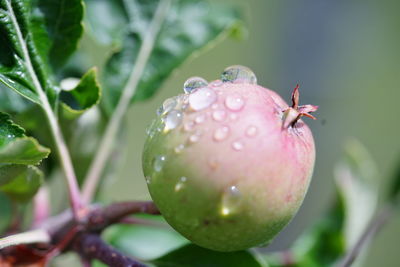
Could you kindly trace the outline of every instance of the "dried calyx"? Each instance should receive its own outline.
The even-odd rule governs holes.
[[[317,118],[310,114],[311,113],[317,111],[318,107],[319,106],[309,105],[304,105],[300,106],[298,105],[299,101],[299,85],[296,85],[296,86],[293,91],[291,98],[292,102],[292,106],[283,111],[283,122],[282,126],[284,129],[295,126],[295,125],[302,116],[305,116],[310,118],[314,120]]]

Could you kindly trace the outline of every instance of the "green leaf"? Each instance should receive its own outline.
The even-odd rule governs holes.
[[[251,253],[247,251],[230,252],[228,253],[218,252],[199,247],[193,244],[189,244],[170,253],[162,257],[152,261],[153,264],[158,267],[215,267],[219,266],[240,267],[261,267],[260,263],[259,263]]]
[[[25,1],[21,0],[0,0],[0,48],[2,52],[0,58],[0,82],[3,86],[9,87],[28,99],[38,104],[43,104],[43,101],[47,101],[54,106],[57,99],[58,90],[53,81],[51,64],[55,69],[61,66],[75,49],[82,32],[83,2],[76,0],[67,1],[63,0],[56,1],[42,0]]]
[[[8,183],[14,179],[14,178],[19,176],[20,175],[25,171],[26,171],[26,165],[16,164],[1,164],[0,167],[0,187]]]
[[[16,201],[27,201],[36,193],[42,182],[42,172],[37,168],[30,165],[35,165],[40,163],[42,159],[46,158],[49,154],[50,150],[40,145],[34,138],[25,136],[25,130],[12,122],[7,114],[0,112],[0,191],[4,192],[11,198]]]
[[[42,146],[38,143],[36,139],[29,137],[25,137],[21,138],[17,138],[12,142],[0,149],[0,163],[28,164],[36,165],[40,163],[42,159],[46,158],[49,155],[50,151],[49,149]]]
[[[297,260],[294,266],[299,267],[307,267],[330,266],[334,264],[339,258],[343,256],[346,250],[346,244],[343,230],[345,222],[343,201],[338,200],[329,212],[325,218],[323,218],[301,236],[294,244],[292,248],[292,253]]]
[[[0,191],[5,192],[11,199],[18,201],[27,201],[36,193],[42,182],[42,172],[34,166],[28,166],[31,164],[39,164],[41,160],[47,157],[50,151],[46,148],[40,145],[34,138],[26,137],[23,129],[12,122],[7,114],[0,112]]]
[[[92,68],[84,75],[78,84],[73,90],[69,91],[63,91],[60,96],[60,97],[63,102],[63,117],[70,118],[74,118],[79,115],[83,113],[87,110],[98,104],[101,96],[101,91],[100,86],[97,80],[97,72],[96,68]]]
[[[31,13],[31,21],[35,44],[43,59],[48,59],[52,67],[57,70],[62,66],[76,49],[83,32],[83,26],[82,22],[84,14],[84,8],[82,0],[33,0],[32,3],[33,9]]]
[[[35,165],[40,163],[42,159],[46,158],[50,152],[48,149],[40,145],[35,139],[30,137],[26,137],[22,128],[12,122],[7,114],[0,112],[0,164],[10,164],[8,163],[16,164],[31,164]]]
[[[121,0],[109,1],[111,0],[86,0],[85,2],[87,6],[86,16],[87,22],[89,28],[89,32],[101,43],[105,45],[120,45],[127,29],[128,17],[124,8],[123,1]]]
[[[144,220],[149,225],[115,225],[108,228],[103,235],[104,239],[116,248],[130,256],[139,258],[142,260],[149,261],[152,265],[161,267],[172,266],[176,267],[187,266],[199,266],[203,267],[212,266],[225,266],[234,267],[238,266],[249,267],[260,267],[261,265],[250,252],[244,251],[229,253],[222,253],[209,250],[190,244],[188,240],[183,237],[168,226],[164,219],[160,216],[141,215],[134,217]]]
[[[1,148],[15,140],[17,138],[24,137],[25,133],[24,129],[17,125],[12,122],[9,115],[4,113],[0,112],[0,148]]]
[[[55,93],[48,88],[47,73],[47,69],[44,64],[43,58],[40,57],[34,41],[35,37],[32,33],[38,26],[31,27],[29,9],[30,11],[32,2],[17,0],[0,0],[0,30],[3,46],[4,56],[0,58],[0,82],[9,87],[30,100],[41,105],[41,100],[39,96],[38,90],[46,90],[48,95],[53,99]],[[37,87],[33,77],[37,77],[39,83],[42,89]]]
[[[219,40],[234,33],[240,25],[238,12],[229,6],[223,5],[211,4],[207,1],[182,0],[174,1],[160,32],[133,99],[139,101],[144,100],[154,95],[168,76],[189,57],[203,48],[209,47],[213,40]],[[111,29],[103,31],[100,38],[104,38],[110,30],[119,26],[119,31],[113,32],[116,36],[109,36],[108,40],[120,37],[124,32],[122,47],[110,57],[101,76],[104,87],[104,97],[102,103],[108,111],[112,111],[115,107],[131,73],[138,55],[139,49],[155,11],[158,1],[116,1],[112,2],[104,0],[98,1],[88,0],[88,6],[95,5],[104,12],[106,6],[112,6],[112,11],[101,13],[102,15],[88,13],[88,20],[93,28],[99,28],[104,21],[115,21]],[[118,17],[116,19],[110,18],[110,16]],[[114,15],[119,11],[119,16]],[[102,21],[98,22],[101,16]]]
[[[153,259],[163,255],[188,243],[189,241],[170,228],[160,216],[155,219],[156,216],[140,216],[140,218],[144,218],[152,222],[159,222],[157,226],[131,225],[117,225],[108,228],[104,234],[105,239],[114,246],[129,255],[145,260]]]
[[[12,181],[0,187],[0,190],[10,197],[12,200],[20,202],[25,202],[31,199],[36,193],[40,187],[43,182],[43,174],[37,167],[31,166],[25,166],[25,171],[24,171],[13,179]]]
[[[23,97],[19,94],[12,90],[9,90],[4,84],[0,82],[0,110],[5,112],[12,113],[19,113],[24,111],[30,107],[32,103],[28,101]]]

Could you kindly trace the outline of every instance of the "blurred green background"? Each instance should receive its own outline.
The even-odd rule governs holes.
[[[324,214],[334,194],[333,169],[341,155],[343,143],[350,137],[356,137],[369,149],[378,164],[383,191],[400,153],[400,119],[397,113],[400,96],[400,38],[399,34],[400,20],[398,13],[400,2],[393,0],[337,0],[323,1],[302,0],[292,1],[284,0],[225,1],[236,3],[244,13],[248,36],[244,41],[226,40],[200,56],[187,61],[180,69],[174,73],[155,97],[149,101],[136,104],[129,111],[125,132],[127,142],[117,174],[105,181],[107,188],[100,197],[106,201],[133,199],[150,199],[141,170],[141,152],[145,137],[145,128],[155,115],[155,111],[165,98],[181,93],[184,81],[191,76],[201,76],[209,80],[217,79],[224,68],[230,65],[239,64],[250,67],[256,74],[260,85],[275,90],[288,101],[295,84],[300,83],[301,103],[319,105],[318,121],[306,121],[312,129],[316,140],[317,158],[313,180],[303,206],[294,220],[274,241],[269,250],[286,249],[306,227]],[[385,227],[370,247],[365,266],[399,266],[397,253],[400,234],[400,215]],[[93,49],[90,39],[84,39],[81,45],[91,49],[95,57],[102,61],[103,49]]]

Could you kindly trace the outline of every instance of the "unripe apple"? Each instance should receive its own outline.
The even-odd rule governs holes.
[[[298,87],[293,91],[291,108],[277,93],[256,84],[256,78],[249,68],[241,66],[231,66],[224,71],[221,79],[208,84],[204,79],[197,77],[189,79],[184,86],[184,94],[166,100],[158,111],[158,116],[149,128],[143,155],[143,168],[151,197],[169,224],[177,231],[197,245],[219,251],[231,251],[240,250],[269,243],[273,238],[292,218],[302,203],[311,178],[315,157],[315,148],[311,131],[299,117],[304,116],[313,117],[309,114],[318,108],[310,105],[298,106]]]

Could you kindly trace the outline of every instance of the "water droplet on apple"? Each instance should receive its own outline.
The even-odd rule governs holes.
[[[205,114],[201,114],[197,116],[196,115],[195,122],[198,124],[200,124],[204,122],[206,118],[206,115]]]
[[[221,76],[221,80],[224,82],[238,83],[242,83],[257,84],[257,79],[255,75],[252,70],[247,67],[239,65],[235,65],[229,67],[224,70]]]
[[[165,124],[164,121],[161,121],[158,126],[157,129],[158,132],[163,132],[165,128]]]
[[[187,178],[186,177],[182,177],[178,180],[180,181],[175,185],[175,191],[177,192],[183,189],[187,180]]]
[[[176,146],[174,150],[176,153],[181,153],[184,149],[185,148],[184,144],[179,144],[181,145]]]
[[[160,156],[156,156],[153,162],[153,167],[154,171],[159,172],[161,171],[164,165],[166,160],[166,156],[162,155],[158,155]]]
[[[218,87],[222,85],[224,83],[220,80],[216,80],[212,82],[211,81],[210,86],[214,87]]]
[[[185,93],[189,94],[190,93],[199,88],[206,87],[208,84],[208,82],[204,79],[200,77],[192,77],[185,81],[183,88]]]
[[[151,182],[151,177],[150,176],[146,176],[145,179],[147,184],[150,184]]]
[[[165,124],[165,128],[164,131],[168,131],[174,129],[181,124],[183,118],[183,114],[181,111],[175,110],[171,110],[171,111],[167,113],[164,120]]]
[[[196,124],[192,121],[187,121],[189,122],[185,122],[183,127],[185,131],[190,132],[188,131],[192,131],[195,125]]]
[[[207,108],[211,105],[217,100],[217,96],[215,92],[212,89],[205,87],[195,91],[189,95],[189,103],[191,108],[196,111],[201,110]]]
[[[155,120],[154,118],[150,125],[146,128],[146,135],[150,137],[151,139],[154,136],[156,128],[155,126],[157,122],[156,118]]]
[[[236,121],[238,117],[238,115],[234,113],[231,113],[229,116],[232,121]]]
[[[189,137],[189,142],[192,143],[196,143],[200,140],[201,134],[201,132],[195,132],[197,133],[193,134]]]
[[[241,193],[237,187],[238,186],[233,185],[223,192],[221,203],[221,215],[224,216],[228,216],[235,212],[240,204],[241,198]]]
[[[225,104],[227,108],[233,111],[238,111],[242,109],[244,105],[244,100],[238,95],[228,95],[225,100]]]
[[[234,141],[232,144],[232,148],[237,151],[241,151],[242,150],[244,146],[242,142],[238,141]]]
[[[157,116],[161,116],[162,115],[164,111],[163,106],[160,106],[156,111]]]
[[[223,110],[215,110],[212,114],[213,119],[216,121],[222,121],[224,120],[226,116],[226,112]]]
[[[213,138],[216,141],[222,141],[227,138],[227,137],[229,133],[229,127],[227,126],[223,126],[219,128],[218,128],[214,131]]]
[[[167,99],[163,102],[162,109],[160,107],[160,110],[156,112],[159,113],[161,114],[159,115],[163,115],[167,113],[175,108],[177,104],[176,98],[174,97],[172,97]]]
[[[253,137],[257,135],[258,130],[256,126],[249,126],[246,130],[246,135],[249,137]]]

